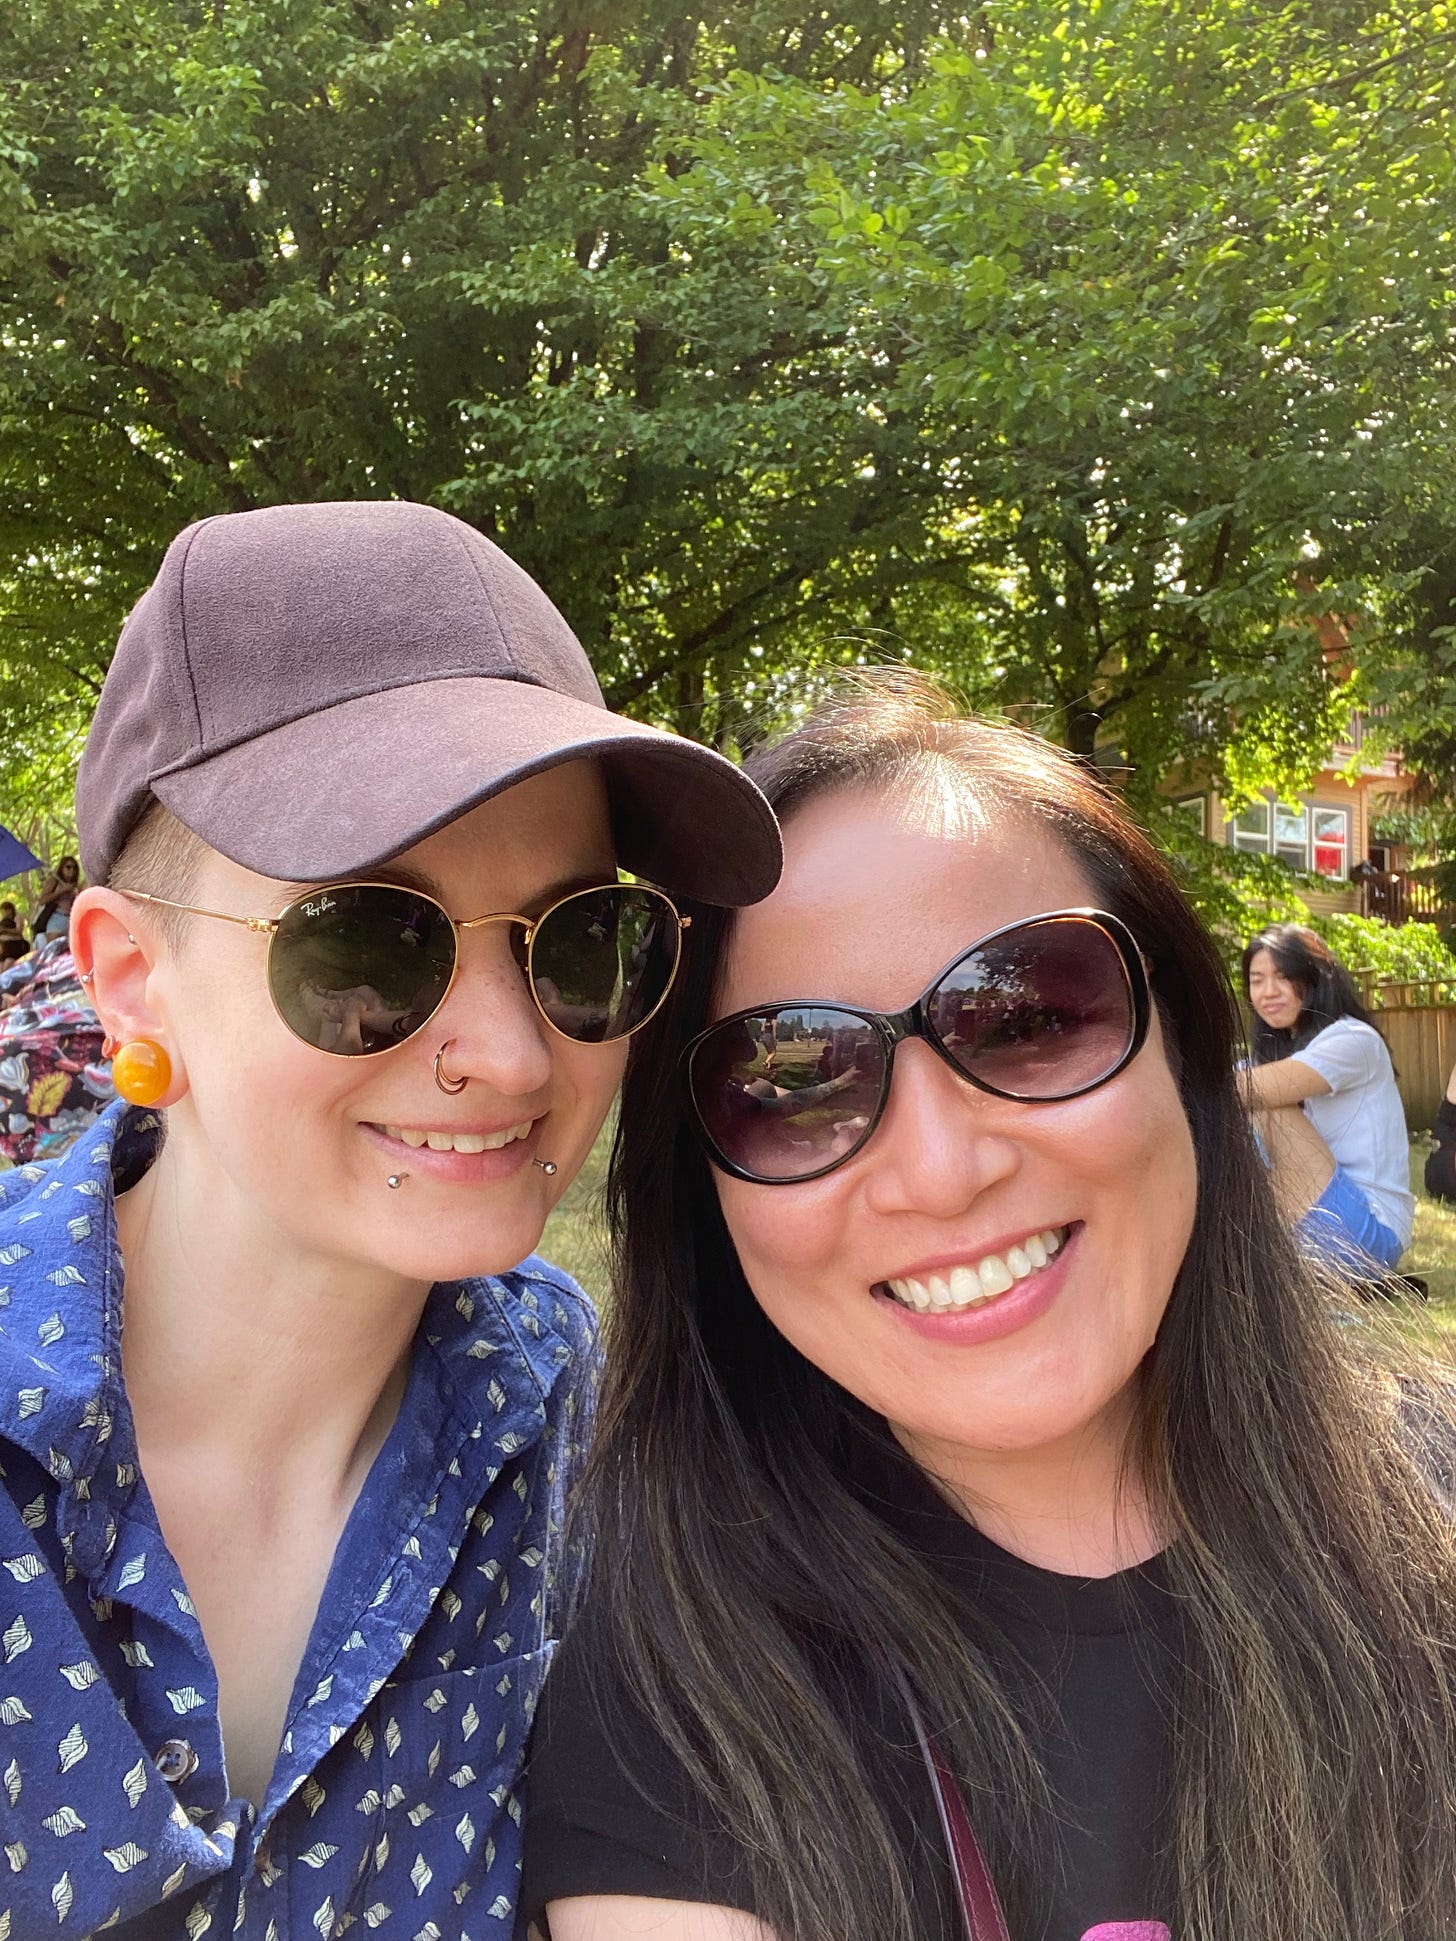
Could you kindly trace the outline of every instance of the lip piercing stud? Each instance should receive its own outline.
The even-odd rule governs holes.
[[[396,1189],[400,1188],[408,1176],[401,1174],[392,1174],[387,1177],[387,1184],[390,1189]]]
[[[549,1176],[554,1176],[558,1169],[554,1162],[533,1159],[532,1164],[540,1169]]]

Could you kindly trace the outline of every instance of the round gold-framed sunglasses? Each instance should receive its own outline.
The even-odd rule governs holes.
[[[462,933],[499,922],[518,927],[512,946],[539,1014],[557,1033],[574,1042],[606,1045],[625,1039],[651,1019],[668,995],[679,964],[682,932],[691,925],[662,890],[639,884],[612,883],[571,891],[534,918],[508,912],[456,920],[429,894],[394,884],[356,881],[309,888],[272,917],[244,916],[188,905],[134,890],[122,893],[139,902],[237,924],[268,939],[267,982],[274,1007],[285,1026],[304,1043],[331,1056],[365,1057],[385,1052],[419,1032],[443,1005],[457,976]]]

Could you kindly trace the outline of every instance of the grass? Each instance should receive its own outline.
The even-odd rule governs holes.
[[[602,1200],[613,1127],[610,1119],[593,1147],[578,1177],[572,1182],[548,1220],[538,1252],[565,1270],[590,1294],[600,1310],[605,1307],[610,1294],[610,1271]]]
[[[1417,1201],[1414,1232],[1411,1247],[1400,1263],[1401,1271],[1425,1278],[1429,1289],[1428,1319],[1447,1339],[1447,1346],[1456,1345],[1456,1285],[1456,1207],[1436,1203],[1424,1197],[1422,1175],[1430,1142],[1421,1136],[1411,1144],[1411,1185]]]

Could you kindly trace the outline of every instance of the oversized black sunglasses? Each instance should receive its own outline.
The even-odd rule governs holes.
[[[895,1046],[908,1037],[923,1038],[957,1073],[979,1089],[1007,1100],[1046,1103],[1076,1098],[1110,1081],[1136,1055],[1147,1035],[1151,1000],[1144,962],[1133,936],[1119,918],[1093,909],[1067,909],[1038,915],[994,931],[951,960],[913,1004],[894,1015],[813,1000],[780,1002],[734,1013],[699,1034],[683,1052],[690,1107],[712,1160],[729,1175],[754,1183],[785,1184],[816,1180],[849,1160],[873,1135],[888,1102]]]
[[[689,924],[663,892],[645,885],[614,883],[573,891],[533,918],[505,912],[456,921],[431,896],[396,884],[350,882],[310,888],[272,918],[248,917],[190,906],[139,892],[127,892],[134,900],[241,925],[268,939],[267,980],[274,1007],[286,1027],[309,1046],[338,1057],[381,1054],[417,1033],[442,1006],[457,974],[462,932],[498,922],[517,926],[514,949],[538,1011],[564,1038],[601,1045],[625,1038],[648,1021],[664,1001],[677,971],[682,932]]]

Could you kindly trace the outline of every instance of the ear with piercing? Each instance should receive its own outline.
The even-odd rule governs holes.
[[[84,985],[90,985],[94,980],[95,974],[94,970],[79,974],[79,981]],[[133,933],[127,932],[127,943],[134,945],[137,940]]]

